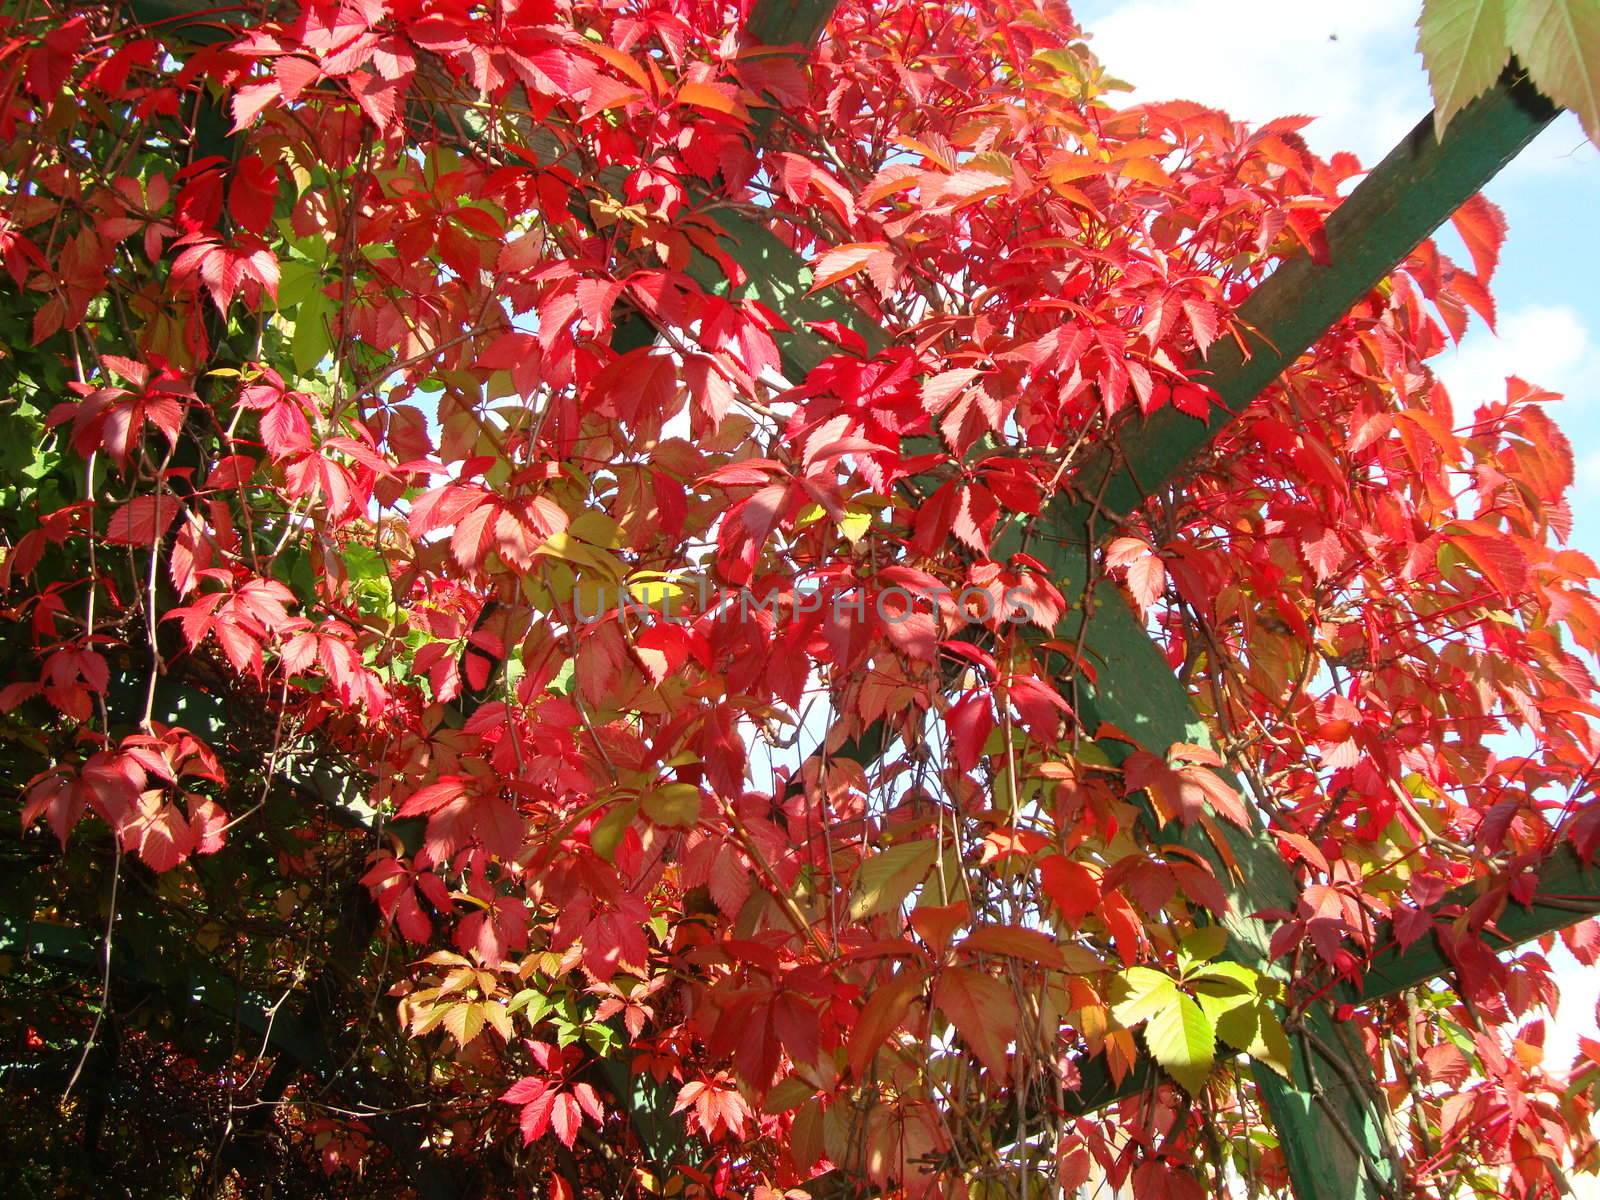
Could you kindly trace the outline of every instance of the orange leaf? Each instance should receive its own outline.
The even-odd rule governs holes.
[[[748,112],[736,96],[715,85],[691,81],[680,84],[676,96],[676,103],[740,118],[748,118]]]
[[[1176,188],[1176,184],[1169,174],[1154,160],[1147,158],[1134,158],[1120,164],[1119,173],[1122,177],[1164,188]]]
[[[1192,766],[1180,768],[1177,773],[1183,802],[1185,824],[1189,824],[1199,815],[1201,802],[1207,803],[1218,814],[1242,828],[1249,829],[1249,815],[1238,792],[1219,776],[1204,767]]]
[[[871,992],[852,1033],[848,1053],[849,1064],[852,1075],[861,1078],[877,1051],[905,1019],[913,1001],[922,992],[921,976],[909,969],[904,969],[885,986]]]
[[[971,952],[991,954],[1021,959],[1045,966],[1061,967],[1065,961],[1060,947],[1047,935],[1038,931],[1010,925],[996,926],[979,927],[960,944],[959,949]]]
[[[599,42],[582,42],[583,49],[599,57],[645,92],[653,95],[655,90],[649,77],[636,59],[630,55]]]
[[[867,243],[849,243],[831,249],[813,265],[814,280],[810,290],[814,292],[855,274],[866,267],[872,256],[886,249],[885,244],[880,242]]]
[[[1007,1047],[1015,1039],[1018,1017],[1015,999],[1009,986],[996,978],[975,969],[953,967],[947,969],[940,978],[935,997],[935,1006],[949,1018],[957,1030],[983,1063],[999,1075],[1006,1075],[1008,1064]]]
[[[1474,271],[1480,281],[1487,284],[1496,268],[1507,231],[1506,220],[1501,210],[1480,193],[1469,198],[1450,219],[1465,244],[1473,260]]]

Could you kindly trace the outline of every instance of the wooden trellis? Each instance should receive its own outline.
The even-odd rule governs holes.
[[[1284,264],[1248,299],[1239,314],[1252,339],[1249,355],[1226,339],[1214,346],[1207,364],[1226,413],[1236,415],[1501,168],[1557,114],[1513,69],[1498,86],[1460,113],[1440,140],[1430,117],[1417,126],[1330,217],[1326,227],[1330,261],[1322,266],[1305,257]],[[1252,1068],[1287,1161],[1296,1200],[1373,1200],[1393,1193],[1398,1179],[1370,1061],[1335,1021],[1332,1000],[1305,1009],[1288,1082],[1263,1066]],[[1206,726],[1157,647],[1107,583],[1066,614],[1057,636],[1082,642],[1099,669],[1096,686],[1073,680],[1078,710],[1090,727],[1108,721],[1152,747],[1207,740]],[[809,267],[763,225],[721,213],[728,252],[750,276],[747,292],[780,312],[794,332],[778,336],[787,372],[801,378],[830,348],[805,331],[809,321],[832,318],[850,326],[873,347],[887,344],[885,333],[835,293],[808,294]],[[1185,465],[1221,431],[1225,421],[1202,422],[1168,407],[1122,431],[1121,442],[1084,468],[1089,491],[1103,483],[1104,509],[1130,512],[1149,494],[1178,481]],[[1268,929],[1249,913],[1294,907],[1296,885],[1260,821],[1252,832],[1224,827],[1238,871],[1216,871],[1229,885],[1231,951],[1243,964],[1269,974]],[[1540,892],[1529,905],[1509,907],[1497,923],[1495,949],[1510,947],[1600,912],[1600,872],[1562,847],[1540,866]],[[316,1072],[327,1051],[316,1030],[289,1012],[267,1017],[264,1000],[241,994],[228,978],[197,968],[182,986],[181,1001],[231,1017],[260,1034],[275,1050]],[[1084,597],[1089,555],[1110,527],[1070,499],[1060,499],[1038,520],[1030,550],[1049,567],[1064,595]],[[1339,1003],[1370,1003],[1450,972],[1452,964],[1431,937],[1404,950],[1385,950],[1369,965],[1363,987],[1343,989]],[[827,22],[836,0],[759,0],[749,18],[752,33],[768,45],[810,45]],[[606,1064],[645,1145],[665,1159],[683,1135],[667,1112],[671,1100],[646,1081],[629,1081],[621,1064]],[[86,964],[95,960],[89,935],[41,924],[18,926],[0,922],[0,948]],[[1102,1060],[1079,1062],[1082,1086],[1067,1099],[1070,1111],[1087,1114],[1151,1084],[1148,1060],[1117,1084]],[[888,749],[886,730],[873,726],[841,753],[869,765]],[[1221,868],[1218,852],[1199,831],[1166,833]],[[183,0],[139,0],[139,7],[180,15],[191,9]],[[837,1174],[816,1189],[854,1196],[854,1182]],[[707,284],[723,280],[715,265],[704,259],[695,267]],[[1444,906],[1469,902],[1471,894],[1447,896]],[[1002,542],[996,558],[1017,548]],[[151,986],[175,987],[166,977]]]
[[[1557,113],[1512,67],[1499,84],[1456,117],[1444,139],[1436,138],[1432,115],[1423,120],[1331,215],[1326,225],[1329,259],[1323,266],[1304,255],[1281,266],[1247,299],[1238,316],[1252,338],[1248,354],[1231,340],[1218,343],[1206,365],[1227,415],[1235,416],[1521,150]],[[1330,1002],[1321,1000],[1303,1012],[1289,1082],[1258,1063],[1251,1067],[1283,1149],[1297,1200],[1370,1200],[1395,1193],[1400,1178],[1370,1062],[1360,1046],[1335,1022]],[[1085,597],[1087,555],[1109,529],[1075,501],[1061,497],[1036,524],[1031,550],[1047,565],[1064,595],[1086,600],[1070,609],[1056,635],[1069,643],[1079,638],[1099,673],[1095,687],[1073,680],[1078,711],[1090,728],[1106,720],[1150,747],[1207,740],[1207,729],[1164,657],[1107,583]],[[1126,429],[1119,445],[1088,465],[1083,492],[1101,495],[1102,511],[1128,512],[1178,477],[1185,463],[1217,436],[1227,421],[1203,422],[1169,407]],[[1225,830],[1238,871],[1229,871],[1201,830],[1166,832],[1218,866],[1217,877],[1230,881],[1230,952],[1252,969],[1272,974],[1266,926],[1249,913],[1294,907],[1293,879],[1258,817],[1254,831]],[[843,320],[875,346],[884,334],[846,306],[805,294],[806,265],[764,229],[731,225],[727,249],[751,276],[751,292],[781,313],[796,331],[819,315]],[[1564,849],[1543,866],[1542,891],[1564,902],[1508,915],[1501,928],[1508,945],[1571,923],[1600,908],[1600,869],[1583,867]],[[752,31],[768,44],[808,44],[819,35],[835,4],[827,0],[760,0],[749,18]],[[1433,940],[1380,959],[1358,998],[1369,1003],[1452,969]],[[1148,1076],[1137,1071],[1116,1086],[1102,1063],[1081,1064],[1084,1082],[1070,1106],[1085,1113],[1149,1084]],[[800,332],[782,346],[789,370],[802,376],[823,350]],[[869,730],[854,749],[866,766],[886,749],[883,730]],[[1015,546],[1001,544],[994,553],[1003,559]]]

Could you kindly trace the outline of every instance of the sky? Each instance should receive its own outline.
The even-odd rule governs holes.
[[[1415,52],[1417,0],[1074,0],[1073,10],[1109,73],[1136,86],[1132,100],[1193,99],[1255,124],[1290,114],[1317,118],[1304,132],[1313,149],[1326,156],[1342,149],[1355,153],[1365,167],[1375,165],[1432,107],[1420,58]],[[1551,413],[1573,442],[1576,464],[1574,545],[1600,562],[1600,285],[1600,152],[1587,142],[1571,114],[1563,114],[1484,190],[1505,211],[1510,230],[1492,286],[1498,305],[1497,334],[1476,321],[1460,346],[1434,362],[1461,417],[1485,400],[1503,395],[1505,375],[1514,374],[1566,397]],[[1600,968],[1582,968],[1562,952],[1553,956],[1563,996],[1561,1012],[1547,1027],[1547,1059],[1552,1066],[1570,1063],[1580,1033],[1597,1038],[1595,1008],[1600,996]]]

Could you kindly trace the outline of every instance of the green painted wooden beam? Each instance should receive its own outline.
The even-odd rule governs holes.
[[[237,36],[239,29],[244,23],[243,9],[218,4],[210,0],[125,0],[126,6],[139,24],[156,26],[156,32],[180,33],[183,39],[194,44],[208,44]]]
[[[1219,344],[1209,365],[1230,420],[1539,131],[1555,111],[1526,85],[1509,79],[1462,114],[1443,142],[1434,140],[1431,117],[1400,145],[1336,211],[1327,224],[1331,263],[1323,267],[1303,258],[1284,263],[1248,301],[1240,317],[1254,329],[1249,358],[1231,343]],[[1303,1013],[1304,1035],[1294,1042],[1293,1079],[1286,1081],[1264,1067],[1255,1071],[1262,1096],[1279,1134],[1298,1200],[1367,1200],[1392,1190],[1395,1180],[1369,1060],[1320,1002]],[[1206,742],[1208,733],[1159,651],[1114,588],[1096,588],[1085,648],[1099,668],[1095,690],[1080,686],[1076,700],[1085,722],[1110,721],[1156,752],[1177,741]],[[1248,831],[1227,827],[1223,831],[1237,874],[1197,828],[1179,835],[1185,844],[1208,858],[1228,885],[1233,912],[1226,918],[1233,956],[1256,969],[1270,971],[1267,928],[1249,915],[1262,909],[1292,907],[1298,888],[1260,825]],[[1222,428],[1166,409],[1124,437],[1126,466],[1105,457],[1088,470],[1085,491],[1092,493],[1109,472],[1105,501],[1112,509],[1135,509],[1148,489],[1168,480]],[[803,263],[772,235],[731,229],[732,250],[751,275],[756,294],[798,327],[820,298],[800,291],[810,276]],[[1039,523],[1044,538],[1031,545],[1069,597],[1082,594],[1089,549],[1098,540],[1086,512],[1063,501]],[[786,368],[798,375],[813,366],[822,348],[797,334],[784,348]],[[1097,1105],[1122,1091],[1098,1077],[1087,1081],[1082,1103]],[[1074,639],[1084,610],[1074,609],[1058,637]],[[829,313],[864,334],[864,318],[846,319]]]
[[[1479,935],[1486,947],[1500,954],[1600,913],[1600,863],[1583,865],[1569,846],[1561,846],[1539,867],[1536,892],[1528,905],[1510,902],[1494,923]],[[1341,985],[1334,992],[1342,1002],[1360,1006],[1377,1002],[1450,974],[1454,966],[1433,936],[1423,938],[1404,951],[1396,948],[1387,922],[1378,929],[1376,944],[1389,946],[1371,959],[1360,985]],[[1078,1064],[1085,1085],[1067,1097],[1066,1110],[1081,1116],[1136,1094],[1152,1082],[1151,1075],[1130,1075],[1119,1083],[1111,1080],[1103,1059],[1097,1055]],[[1451,891],[1434,909],[1442,920],[1472,903],[1482,892],[1476,884]]]
[[[746,28],[760,43],[770,46],[809,45],[818,37],[837,6],[838,0],[758,0],[747,17]]]
[[[1480,937],[1490,949],[1501,952],[1600,914],[1600,862],[1584,864],[1570,845],[1560,845],[1539,865],[1537,890],[1527,906],[1510,901]],[[1370,1002],[1390,996],[1451,972],[1454,967],[1435,936],[1429,935],[1401,951],[1387,923],[1379,929],[1375,943],[1384,948],[1368,963],[1361,985],[1340,988],[1341,999],[1354,1003]],[[1473,884],[1452,892],[1434,909],[1442,917],[1469,906],[1481,895],[1481,885]]]
[[[733,292],[741,298],[758,300],[783,317],[791,331],[774,335],[787,374],[797,382],[837,348],[806,328],[809,322],[833,320],[859,334],[875,352],[890,341],[882,328],[834,288],[811,293],[812,268],[763,223],[729,211],[718,211],[715,216],[723,231],[717,240],[747,275],[747,281]],[[707,291],[729,291],[722,269],[707,257],[696,254],[688,271]]]
[[[1284,1153],[1297,1200],[1376,1200],[1392,1191],[1398,1178],[1385,1150],[1389,1145],[1371,1064],[1359,1043],[1334,1021],[1328,1002],[1308,1005],[1301,1015],[1304,1036],[1292,1038],[1292,1077],[1287,1080],[1263,1065],[1250,1067]],[[1071,645],[1079,639],[1096,672],[1093,687],[1080,677],[1072,699],[1081,722],[1089,731],[1108,721],[1157,754],[1175,743],[1209,744],[1209,727],[1195,711],[1186,690],[1119,591],[1106,581],[1086,593],[1087,557],[1083,547],[1049,542],[1032,547],[1068,600],[1083,599],[1068,610],[1054,637]],[[1215,825],[1227,845],[1219,849],[1201,825],[1161,830],[1160,841],[1180,844],[1209,861],[1228,898],[1229,910],[1219,921],[1230,933],[1226,956],[1262,974],[1283,977],[1282,967],[1270,959],[1270,928],[1253,914],[1270,909],[1293,909],[1300,889],[1256,813],[1248,831],[1218,819]],[[1115,756],[1122,744],[1112,741],[1101,746]]]
[[[1168,482],[1310,346],[1501,169],[1554,118],[1558,110],[1531,85],[1514,63],[1499,83],[1454,118],[1442,140],[1436,137],[1432,113],[1417,125],[1329,216],[1325,228],[1329,249],[1329,263],[1320,266],[1304,254],[1280,265],[1247,299],[1238,312],[1248,344],[1248,358],[1232,338],[1218,340],[1204,365],[1223,405],[1207,423],[1169,407],[1125,428],[1121,441],[1121,462],[1105,451],[1078,476],[1082,496],[1094,496],[1109,473],[1102,504],[1116,513],[1130,512],[1159,487]],[[1079,508],[1063,519],[1081,525],[1086,515]]]

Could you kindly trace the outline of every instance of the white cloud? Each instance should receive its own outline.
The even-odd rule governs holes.
[[[1138,0],[1130,4],[1102,0],[1074,4],[1076,16],[1093,37],[1091,45],[1111,74],[1137,86],[1137,100],[1189,99],[1223,108],[1236,118],[1258,123],[1288,114],[1319,118],[1305,133],[1314,148],[1325,155],[1348,149],[1372,166],[1431,108],[1419,58],[1414,53],[1414,6],[1387,0],[1301,0],[1290,6],[1279,0]]]
[[[1564,394],[1566,401],[1551,413],[1561,422],[1579,406],[1587,407],[1598,399],[1596,386],[1600,381],[1600,345],[1580,314],[1570,306],[1531,304],[1501,313],[1497,336],[1475,322],[1459,346],[1432,360],[1431,366],[1449,389],[1458,417],[1471,412],[1478,404],[1504,396],[1504,378],[1513,374],[1545,389]]]
[[[1565,1072],[1578,1052],[1578,1036],[1596,1037],[1596,1005],[1600,1003],[1600,969],[1581,966],[1560,943],[1549,956],[1561,996],[1555,1019],[1546,1022],[1545,1062],[1548,1069]]]

